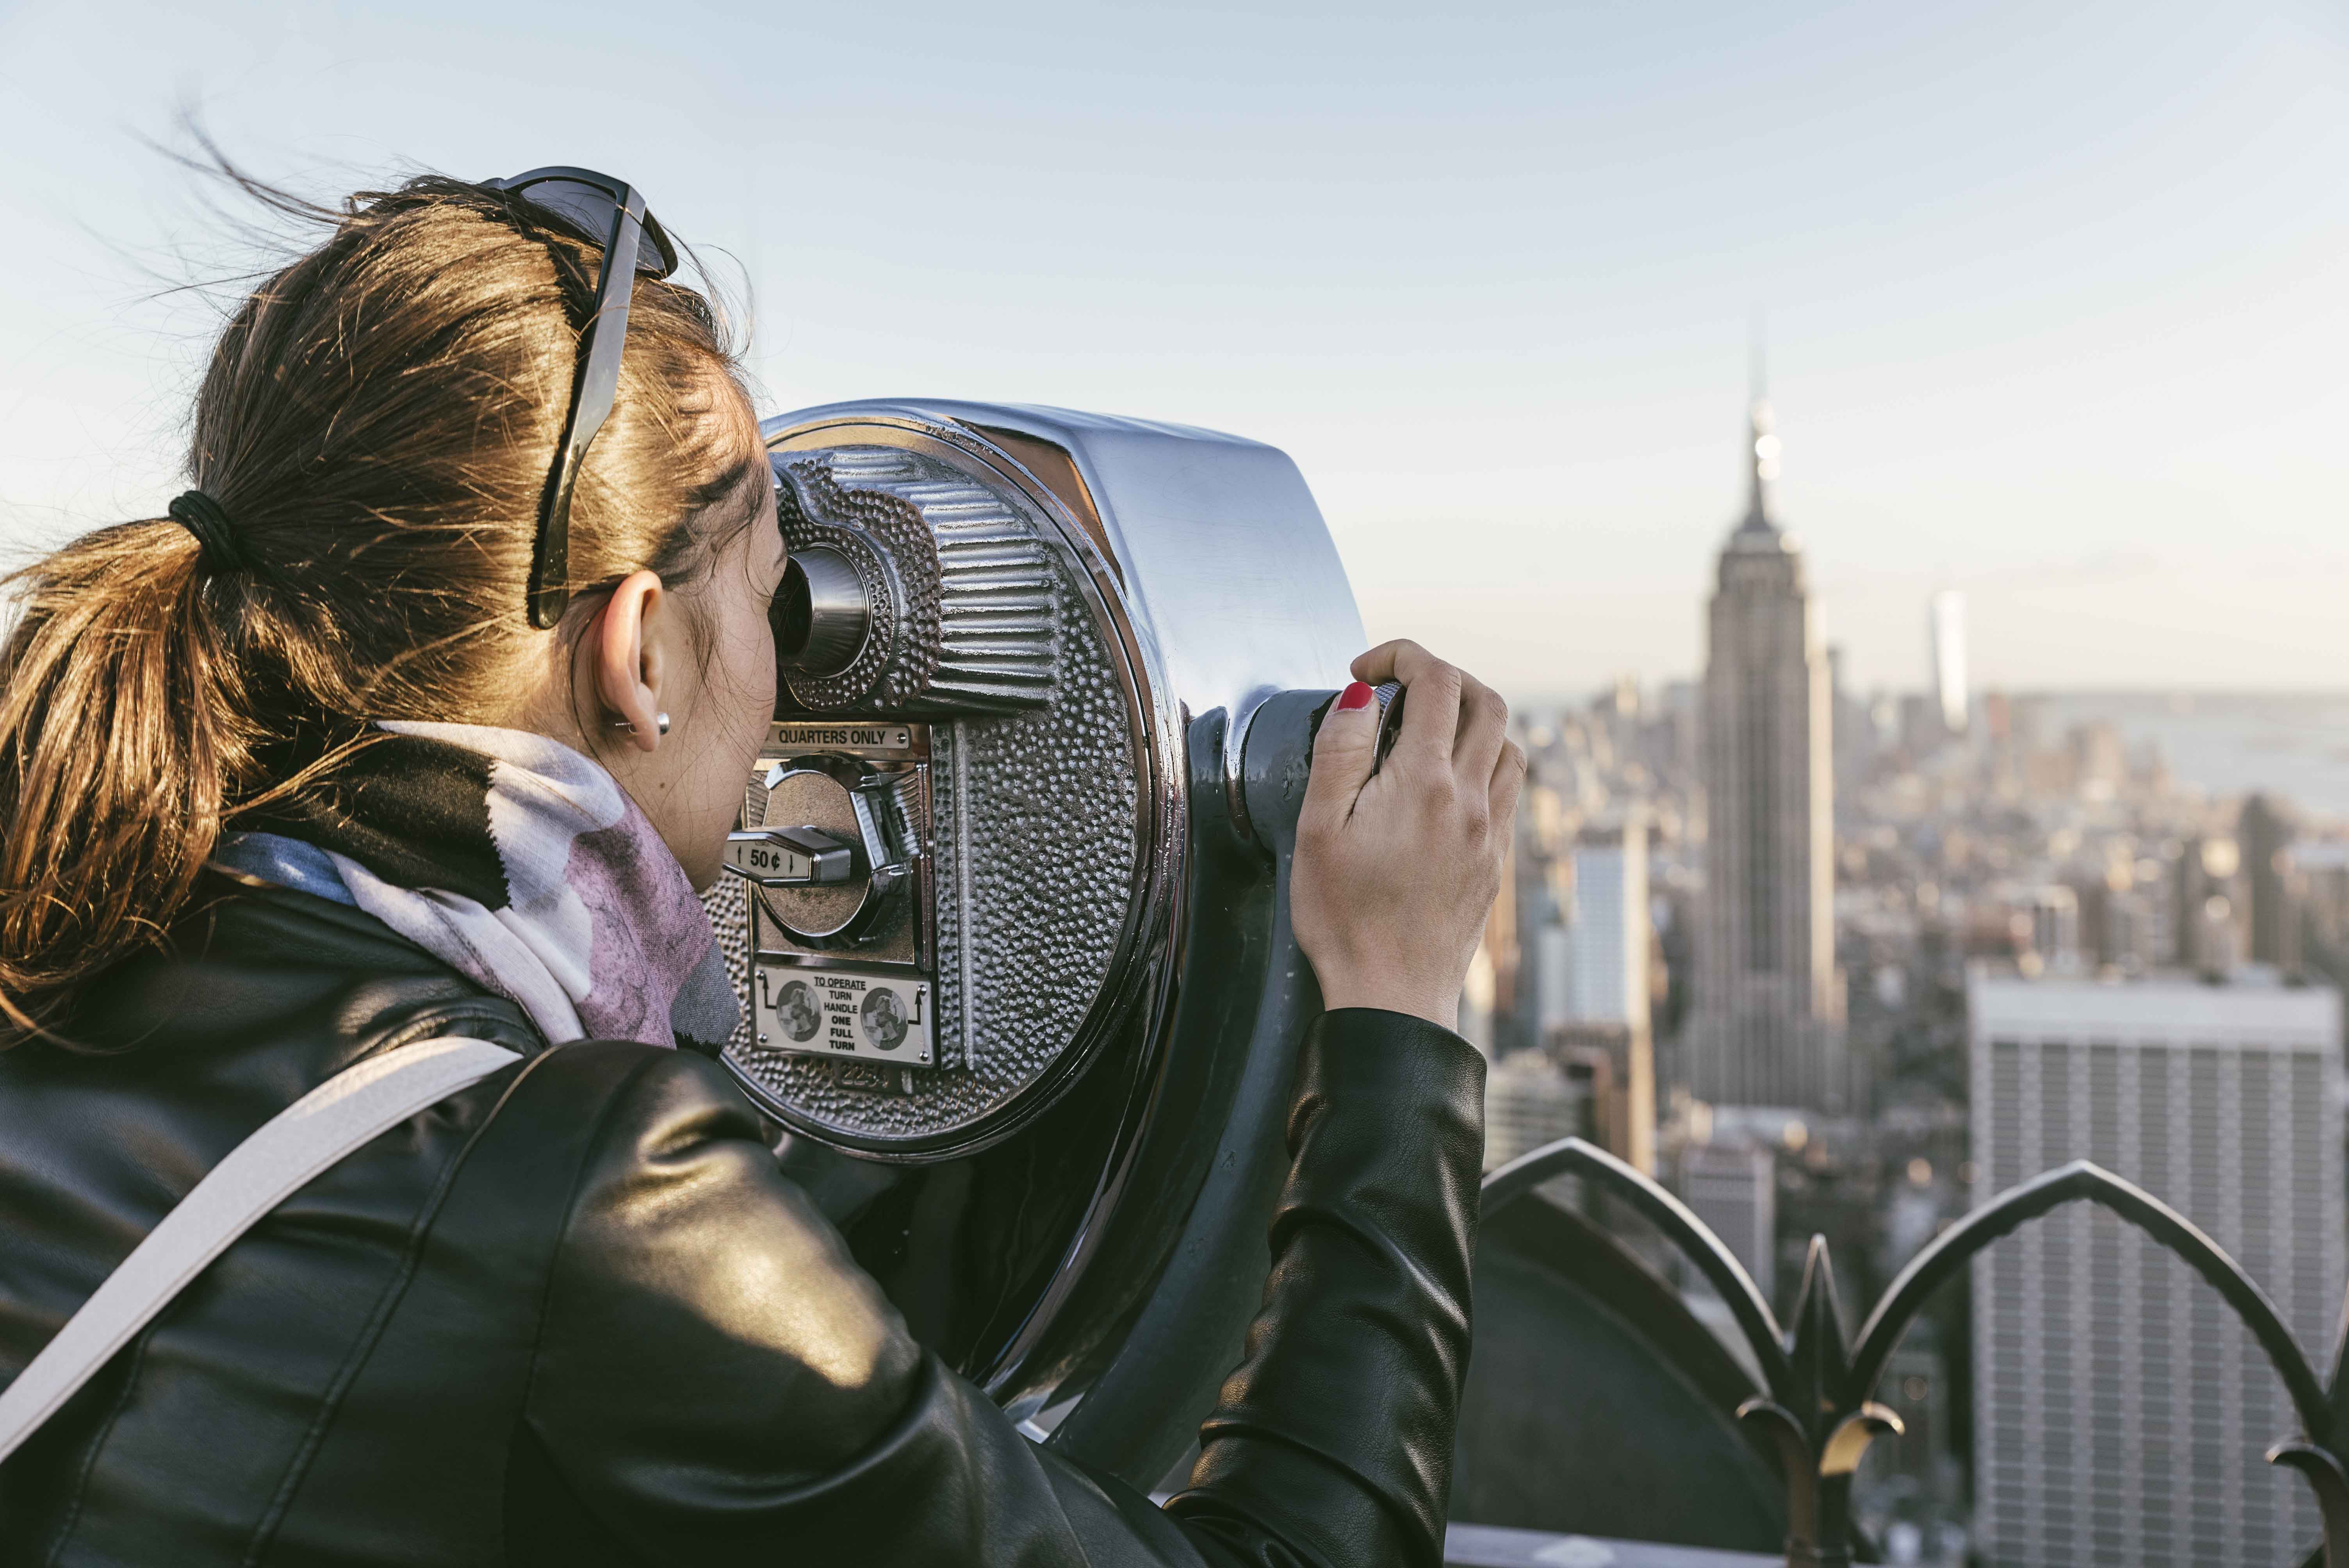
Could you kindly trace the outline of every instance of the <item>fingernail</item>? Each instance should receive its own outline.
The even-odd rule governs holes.
[[[1337,707],[1340,711],[1350,711],[1364,707],[1373,700],[1373,690],[1368,684],[1354,682],[1346,686],[1338,700]]]

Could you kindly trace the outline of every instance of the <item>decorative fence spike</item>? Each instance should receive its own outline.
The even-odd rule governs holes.
[[[1911,1258],[1869,1313],[1855,1339],[1847,1338],[1826,1239],[1813,1236],[1790,1332],[1781,1328],[1754,1280],[1717,1235],[1664,1188],[1630,1165],[1577,1137],[1531,1151],[1489,1173],[1482,1187],[1486,1215],[1555,1178],[1571,1174],[1594,1182],[1651,1221],[1720,1293],[1764,1371],[1764,1387],[1735,1412],[1764,1433],[1777,1458],[1787,1497],[1787,1568],[1846,1568],[1854,1561],[1849,1488],[1863,1454],[1876,1437],[1902,1430],[1898,1416],[1870,1398],[1892,1350],[1928,1300],[1979,1252],[2069,1202],[2091,1201],[2138,1228],[2209,1282],[2251,1331],[2285,1386],[2303,1428],[2300,1438],[2277,1443],[2265,1457],[2305,1475],[2317,1496],[2325,1543],[2313,1563],[2349,1568],[2349,1462],[2337,1442],[2348,1429],[2349,1301],[2329,1387],[2317,1376],[2265,1291],[2206,1233],[2150,1193],[2086,1161],[2075,1161],[2004,1191],[1952,1225]]]

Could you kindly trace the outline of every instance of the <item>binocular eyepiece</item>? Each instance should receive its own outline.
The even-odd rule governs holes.
[[[865,585],[851,562],[834,550],[812,547],[790,558],[782,583],[770,613],[779,671],[817,679],[844,672],[865,645],[872,624]]]

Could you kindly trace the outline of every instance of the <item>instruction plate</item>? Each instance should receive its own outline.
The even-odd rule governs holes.
[[[891,974],[759,964],[753,981],[753,1025],[759,1044],[770,1048],[921,1067],[934,1066],[933,999],[929,982]]]

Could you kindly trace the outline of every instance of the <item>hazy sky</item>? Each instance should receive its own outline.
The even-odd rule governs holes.
[[[233,155],[301,189],[334,195],[404,165],[482,177],[547,162],[587,163],[640,181],[671,229],[738,262],[753,303],[765,412],[862,395],[921,394],[1055,403],[1224,428],[1285,447],[1317,490],[1374,634],[1412,633],[1519,693],[1585,690],[1621,670],[1661,679],[1696,667],[1713,551],[1738,511],[1748,310],[1767,304],[1771,389],[1785,449],[1778,509],[1806,545],[1823,624],[1861,685],[1921,683],[1929,593],[1965,590],[1978,685],[2349,686],[2349,10],[2337,4],[1601,5],[1305,6],[563,4],[0,4],[0,531],[20,545],[159,507],[173,490],[208,306],[160,289],[228,255],[191,179],[147,147],[191,102]]]

